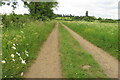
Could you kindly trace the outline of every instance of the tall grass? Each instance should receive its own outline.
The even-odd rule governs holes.
[[[2,22],[0,18],[0,61],[2,60]],[[0,62],[0,79],[2,76],[2,63]],[[1,14],[0,17],[1,19]]]
[[[2,68],[3,73],[2,77],[5,78],[19,78],[23,76],[24,74],[24,70],[25,72],[27,68],[32,62],[37,57],[39,49],[43,43],[47,38],[53,29],[55,25],[55,21],[48,22],[44,22],[29,20],[28,22],[24,23],[22,27],[19,28],[17,27],[3,28],[3,37],[2,39],[3,43],[2,41],[3,47],[2,45],[3,50],[2,63],[3,70]]]
[[[113,56],[117,58],[118,58],[118,24],[116,23],[107,23],[91,22],[65,22],[63,23],[74,31],[76,32],[83,37],[88,40],[92,43],[99,47],[108,52]]]
[[[61,26],[63,25],[60,25],[59,28],[59,44],[61,59],[62,68],[63,74],[65,78],[105,78],[106,76],[103,72],[103,71],[98,64],[89,53],[86,52],[79,44],[71,35],[67,30],[64,30],[66,29]],[[87,69],[83,69],[83,66],[87,66],[86,65],[90,67]]]

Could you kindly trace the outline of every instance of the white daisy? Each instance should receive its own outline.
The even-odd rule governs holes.
[[[29,56],[27,53],[26,56]]]
[[[20,56],[20,53],[16,52],[17,55]]]
[[[14,54],[11,54],[11,57],[14,58]]]
[[[16,50],[16,47],[11,47],[15,50]]]
[[[5,64],[7,62],[4,60],[2,60],[2,63]]]
[[[21,60],[23,61],[21,62],[22,64],[26,64],[25,60]]]
[[[15,61],[15,59],[11,59],[14,61]]]
[[[16,46],[16,44],[13,44],[13,46]]]
[[[22,71],[21,76],[23,76],[23,72]]]

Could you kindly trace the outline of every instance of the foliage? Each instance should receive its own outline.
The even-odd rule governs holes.
[[[103,72],[103,71],[98,64],[89,53],[86,52],[79,44],[71,35],[67,30],[60,25],[59,27],[59,31],[60,35],[59,37],[60,41],[59,39],[60,47],[59,45],[61,56],[61,61],[63,74],[65,78],[105,78],[106,76]],[[85,70],[81,67],[84,65],[88,65],[91,67],[87,70]]]
[[[82,20],[92,22],[96,20],[97,19],[93,16],[84,16],[79,18]]]
[[[38,3],[34,2],[29,2],[31,3],[24,2],[26,6],[27,5],[28,6],[31,16],[35,19],[40,19],[44,20],[53,19],[55,15],[53,12],[53,8],[57,6],[58,3],[56,2],[36,2]]]
[[[64,15],[58,14],[56,15],[56,19],[59,20],[72,21],[83,21],[94,22],[95,21],[107,23],[118,23],[118,20],[109,19],[105,19],[101,18],[102,17],[97,18],[94,16],[88,16],[88,12],[86,12],[86,16],[74,16],[70,14],[71,15]]]
[[[78,33],[79,35],[83,36],[83,37],[91,42],[97,46],[108,52],[113,56],[117,58],[118,58],[118,25],[115,23],[107,23],[93,22],[89,23],[91,22],[64,22],[65,26],[66,25],[74,31]]]
[[[32,19],[27,15],[23,15],[25,16],[21,15],[11,14],[9,15],[2,15],[2,21],[4,25],[5,28],[15,27],[18,28],[23,27],[24,23],[28,22],[30,20],[28,19]]]
[[[70,14],[71,15],[57,15],[57,17],[62,17],[61,19],[67,21],[87,21],[92,22],[96,20],[97,20],[97,18],[93,16],[74,16]],[[57,18],[57,19],[58,19],[59,18]]]
[[[109,19],[99,19],[98,18],[99,22],[110,23],[118,23],[118,21],[117,20]]]
[[[33,2],[27,3],[29,2],[24,2],[24,7],[29,9],[30,13],[30,14],[32,17],[33,18],[39,20],[45,20],[54,19],[55,18],[55,14],[53,12],[53,8],[55,8],[56,7],[58,3],[56,2]],[[15,14],[14,11],[19,5],[18,6],[18,1],[16,0],[9,0],[7,1],[2,1],[3,6],[4,5],[8,5],[12,7],[13,7],[13,12],[11,13]]]
[[[3,69],[2,67],[3,78],[18,78],[22,77],[24,73],[27,69],[27,68],[32,62],[37,57],[39,49],[43,43],[47,38],[50,33],[53,29],[55,25],[55,23],[54,21],[48,22],[43,22],[30,20],[27,22],[23,23],[23,25],[19,28],[16,26],[12,26],[15,23],[11,23],[11,26],[12,27],[6,28],[4,27],[3,33],[2,44],[3,44],[2,47],[3,51],[2,60],[2,65]]]

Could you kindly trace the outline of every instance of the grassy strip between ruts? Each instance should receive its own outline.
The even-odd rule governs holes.
[[[92,43],[99,47],[108,52],[113,56],[120,60],[118,56],[118,24],[116,23],[108,23],[92,22],[81,22],[74,21],[72,22],[62,22],[71,29],[76,32],[83,37],[88,40]]]
[[[107,77],[103,72],[103,71],[98,64],[89,53],[86,52],[79,44],[70,34],[65,28],[64,29],[60,23],[59,30],[59,45],[61,56],[61,60],[63,75],[66,78],[103,78]]]
[[[2,66],[3,66],[2,69],[3,73],[2,77],[5,78],[19,78],[23,76],[24,74],[24,72],[27,68],[32,62],[33,59],[37,59],[36,58],[38,54],[39,49],[43,43],[47,38],[52,31],[54,27],[56,22],[54,21],[48,22],[32,21],[32,20],[28,22],[24,24],[25,25],[21,28],[14,28],[16,27],[9,28],[3,31],[3,37],[2,39],[3,43],[2,41],[3,46],[1,47],[3,47]]]

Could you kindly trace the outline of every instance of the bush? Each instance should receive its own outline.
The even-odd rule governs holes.
[[[117,20],[107,19],[103,19],[99,20],[100,22],[111,23],[117,23],[118,21]]]
[[[28,15],[23,15],[25,16],[21,15],[11,14],[9,15],[2,15],[2,21],[3,23],[5,28],[15,27],[19,28],[23,26],[23,24],[27,22],[30,18]]]
[[[3,32],[2,43],[2,54],[3,52],[2,59],[2,77],[5,78],[19,78],[23,76],[23,73],[32,62],[32,60],[36,59],[36,58],[38,54],[39,49],[43,43],[47,38],[52,31],[55,25],[55,22],[53,21],[48,22],[36,21],[38,20],[33,21],[29,16],[25,15],[16,15],[10,14],[12,15],[3,15],[3,19],[2,20],[4,24]]]

